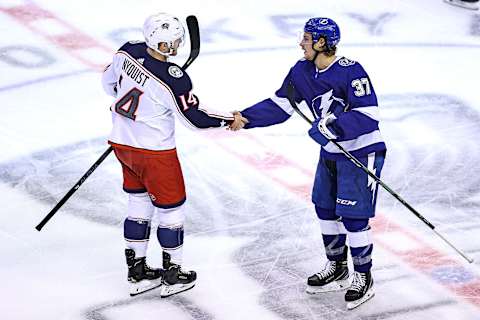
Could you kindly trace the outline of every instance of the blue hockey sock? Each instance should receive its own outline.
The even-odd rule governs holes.
[[[135,252],[135,258],[145,257],[148,244],[150,233],[150,220],[134,219],[126,218],[124,222],[124,236],[126,243],[127,248],[132,248]]]
[[[346,239],[346,235],[344,234],[330,235],[322,234],[322,236],[325,248],[325,252],[328,260],[335,261],[347,261],[347,249],[345,245]]]
[[[355,271],[364,273],[369,271],[372,266],[372,259],[373,243],[372,243],[370,226],[368,224],[368,219],[359,219],[343,218],[342,220],[348,235],[350,247],[354,268]]]
[[[157,232],[157,237],[162,248],[167,249],[175,249],[183,245],[184,235],[184,231],[183,227],[171,229],[170,228],[158,227]]]

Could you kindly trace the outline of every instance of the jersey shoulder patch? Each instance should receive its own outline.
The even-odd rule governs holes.
[[[173,63],[169,62],[161,62],[152,58],[153,59],[148,59],[148,65],[146,58],[145,62],[147,69],[170,88],[176,95],[181,95],[192,90],[192,84],[190,78],[186,72],[182,70],[179,66]]]
[[[180,67],[179,67],[175,65],[171,65],[168,69],[168,71],[169,75],[175,78],[181,78],[183,75],[184,74]]]
[[[342,57],[342,58],[338,60],[338,64],[343,67],[346,67],[351,66],[357,63],[356,62],[356,61],[348,59],[349,58]]]

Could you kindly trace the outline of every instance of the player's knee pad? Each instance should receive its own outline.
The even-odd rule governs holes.
[[[369,219],[357,219],[343,218],[342,221],[344,226],[347,231],[350,246],[359,248],[368,246],[372,244],[371,228],[368,224]]]
[[[150,221],[154,212],[154,208],[148,195],[148,193],[140,193],[136,194],[133,193],[129,194],[128,202],[127,215],[129,218],[146,220]]]
[[[158,219],[159,223],[157,231],[157,237],[162,248],[167,249],[175,249],[180,247],[183,245],[184,231],[183,226],[185,218],[184,205],[175,208],[167,209],[155,208],[158,215]]]

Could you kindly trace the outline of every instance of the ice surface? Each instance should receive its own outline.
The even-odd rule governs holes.
[[[0,271],[3,276],[0,297],[1,319],[279,319],[480,319],[480,216],[479,168],[480,96],[477,77],[480,72],[480,17],[472,12],[445,5],[441,0],[356,1],[352,0],[317,1],[313,10],[311,1],[185,1],[179,2],[133,1],[1,1],[0,88],[3,115],[0,119],[0,195]],[[106,57],[125,41],[141,37],[140,27],[148,13],[166,11],[182,16],[197,14],[201,25],[202,47],[200,56],[189,69],[198,96],[214,108],[226,110],[242,109],[273,94],[301,52],[296,45],[296,35],[307,17],[323,15],[336,19],[342,30],[341,54],[360,61],[369,73],[379,98],[381,109],[381,129],[389,148],[382,179],[433,223],[440,232],[477,261],[469,266],[387,192],[382,190],[373,224],[375,238],[374,265],[376,297],[357,309],[347,312],[342,292],[312,296],[305,293],[306,277],[323,267],[324,255],[319,226],[309,199],[319,147],[306,136],[307,124],[297,116],[278,126],[234,134],[222,131],[199,133],[178,126],[177,147],[184,172],[188,193],[185,250],[185,265],[199,272],[198,284],[193,290],[162,300],[155,291],[131,299],[128,295],[123,249],[122,222],[127,198],[121,189],[120,167],[113,156],[107,159],[39,234],[34,227],[107,147],[104,140],[110,129],[109,98],[102,92],[98,65],[109,63]],[[150,265],[161,265],[160,248],[153,236],[148,253]],[[57,39],[70,30],[71,42]],[[181,64],[187,56],[188,44],[177,61]]]

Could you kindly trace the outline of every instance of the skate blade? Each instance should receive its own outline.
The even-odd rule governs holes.
[[[375,293],[372,287],[371,289],[369,289],[363,297],[355,301],[347,302],[347,309],[350,310],[354,309],[364,303],[371,299],[375,294]]]
[[[130,296],[134,296],[145,292],[156,288],[162,285],[162,280],[160,277],[159,279],[153,280],[143,280],[139,282],[133,283],[131,283],[130,288]]]
[[[307,285],[306,292],[310,294],[314,294],[321,293],[339,291],[347,289],[350,285],[350,281],[347,279],[343,280],[339,280],[335,281],[323,286],[315,286]]]
[[[193,288],[195,286],[195,282],[191,282],[193,283],[185,284],[179,284],[169,285],[164,283],[161,289],[160,295],[163,298],[176,294],[186,291]]]

